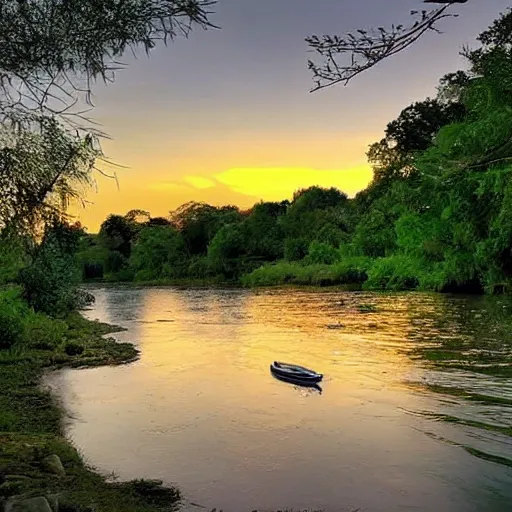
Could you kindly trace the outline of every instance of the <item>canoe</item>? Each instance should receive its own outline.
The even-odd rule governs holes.
[[[323,377],[323,375],[301,366],[274,361],[270,366],[270,370],[275,376],[296,381],[308,383],[317,383],[321,381]]]

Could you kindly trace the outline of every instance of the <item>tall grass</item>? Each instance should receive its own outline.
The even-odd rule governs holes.
[[[374,260],[368,271],[368,279],[364,284],[364,288],[368,290],[390,290],[394,291],[405,290],[442,291],[450,282],[449,276],[442,263],[428,263],[422,260],[406,255],[395,255]]]
[[[269,286],[274,286],[288,284],[319,286],[325,286],[343,284],[362,284],[367,278],[367,271],[371,263],[370,258],[358,257],[344,259],[332,265],[322,264],[305,264],[298,262],[281,261],[274,264],[263,265],[250,273],[241,277],[241,284],[248,287]]]

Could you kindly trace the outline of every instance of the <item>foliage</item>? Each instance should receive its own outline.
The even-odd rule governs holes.
[[[141,230],[139,234],[130,259],[130,266],[137,272],[136,279],[143,280],[148,280],[152,279],[178,277],[184,273],[187,253],[183,236],[171,226],[156,226],[152,227],[146,227]]]
[[[1,2],[0,7],[0,89],[3,95],[0,104],[0,121],[4,122],[5,118],[19,120],[35,111],[52,116],[57,115],[69,121],[77,121],[77,117],[69,117],[71,112],[79,113],[79,109],[72,110],[81,94],[90,102],[91,85],[98,77],[108,82],[113,80],[114,72],[121,66],[120,61],[126,51],[142,47],[148,52],[161,40],[165,42],[181,34],[186,35],[195,26],[206,28],[212,25],[208,21],[208,8],[215,2],[208,0],[127,0],[121,3],[111,0],[96,2],[88,0],[65,2],[58,0],[39,0],[35,2]]]
[[[288,238],[285,240],[284,251],[284,258],[288,261],[299,261],[305,258],[308,252],[308,243],[306,239],[300,238]]]
[[[20,237],[6,231],[0,234],[0,286],[13,281],[17,278],[19,272],[27,263],[28,257],[25,245],[24,240]]]
[[[264,265],[241,277],[241,283],[245,286],[253,287],[258,286],[272,286],[289,284],[317,286],[338,285],[361,285],[367,278],[367,270],[372,262],[369,258],[345,258],[334,265],[316,264],[307,265],[296,262],[287,262],[283,261],[273,264]]]
[[[445,4],[431,10],[411,11],[413,22],[409,25],[397,24],[388,29],[381,27],[376,29],[366,30],[359,29],[354,33],[348,33],[344,36],[328,35],[307,37],[306,41],[312,50],[321,57],[322,61],[319,65],[310,59],[307,66],[312,72],[315,84],[313,91],[341,83],[345,84],[361,73],[373,67],[382,61],[408,48],[426,33],[430,31],[437,31],[437,24],[443,19],[457,16],[449,13],[448,9],[455,3],[464,3],[468,0],[423,0],[427,3]]]
[[[337,249],[332,246],[324,242],[312,241],[309,247],[307,256],[304,260],[309,264],[325,264],[329,265],[334,263],[340,259],[340,255]]]
[[[512,145],[512,11],[508,11],[479,37],[481,47],[463,52],[468,65],[466,70],[450,73],[441,78],[437,98],[428,98],[404,108],[397,118],[388,124],[383,138],[369,148],[368,157],[374,171],[373,182],[351,200],[340,190],[315,187],[297,191],[291,201],[262,202],[243,213],[232,207],[219,208],[201,203],[188,203],[172,213],[170,219],[178,237],[182,237],[188,251],[181,251],[172,267],[180,269],[179,278],[203,279],[215,276],[229,280],[239,280],[248,285],[297,283],[310,284],[365,283],[371,289],[411,289],[479,292],[484,288],[490,292],[512,291],[512,183],[511,179]],[[110,265],[111,279],[119,279],[139,272],[137,279],[160,279],[165,272],[152,270],[160,252],[175,251],[170,238],[158,250],[142,252],[139,261],[120,259],[119,244],[111,243],[107,249],[119,260],[117,266]],[[125,237],[125,254],[137,244],[140,226]],[[365,263],[352,268],[350,262],[358,258]],[[133,226],[126,216],[121,218],[123,223]]]
[[[42,313],[31,313],[26,315],[24,323],[24,337],[23,346],[30,349],[47,350],[51,351],[57,349],[64,339],[68,331],[68,325],[64,320],[51,318]]]
[[[8,291],[0,291],[0,350],[5,349],[9,349],[13,347],[18,343],[22,342],[24,334],[24,316],[28,313],[28,309],[25,304],[21,301],[15,289]]]
[[[40,245],[36,248],[34,256],[30,265],[22,269],[20,273],[20,282],[23,286],[24,296],[30,305],[37,311],[41,311],[51,315],[59,315],[81,306],[80,301],[81,297],[77,290],[80,279],[80,274],[74,258],[78,245],[79,234],[76,229],[57,222],[52,227],[48,228]]]
[[[54,221],[54,216],[61,216],[71,201],[79,197],[83,187],[88,186],[92,183],[91,174],[96,158],[101,154],[92,137],[88,136],[71,135],[54,118],[39,116],[30,129],[14,129],[7,125],[0,125],[0,188],[2,192],[2,201],[0,205],[0,230],[11,224],[19,231],[33,232],[39,225]]]
[[[130,257],[131,249],[131,245],[137,233],[137,224],[132,220],[124,216],[112,214],[108,216],[106,220],[102,224],[100,228],[99,235],[100,242],[102,246],[111,251],[117,251],[126,259]]]
[[[222,226],[227,224],[234,223],[241,220],[241,215],[238,209],[232,206],[227,206],[218,208],[204,203],[189,202],[183,205],[169,215],[173,225],[183,236],[188,249],[191,255],[204,255],[207,253],[209,244]]]
[[[212,268],[216,272],[221,273],[229,277],[233,277],[237,273],[237,269],[240,259],[246,252],[244,240],[241,228],[235,224],[228,224],[219,230],[213,239],[208,249],[208,259]]]

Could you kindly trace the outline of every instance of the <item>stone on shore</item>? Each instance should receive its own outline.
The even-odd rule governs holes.
[[[59,476],[65,476],[66,472],[59,457],[55,453],[44,458],[42,462],[43,467],[47,472],[55,474]]]

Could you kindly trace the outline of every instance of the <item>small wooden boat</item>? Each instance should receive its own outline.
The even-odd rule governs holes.
[[[287,380],[314,384],[322,381],[323,375],[301,366],[290,364],[274,361],[270,366],[271,373],[276,376]]]

